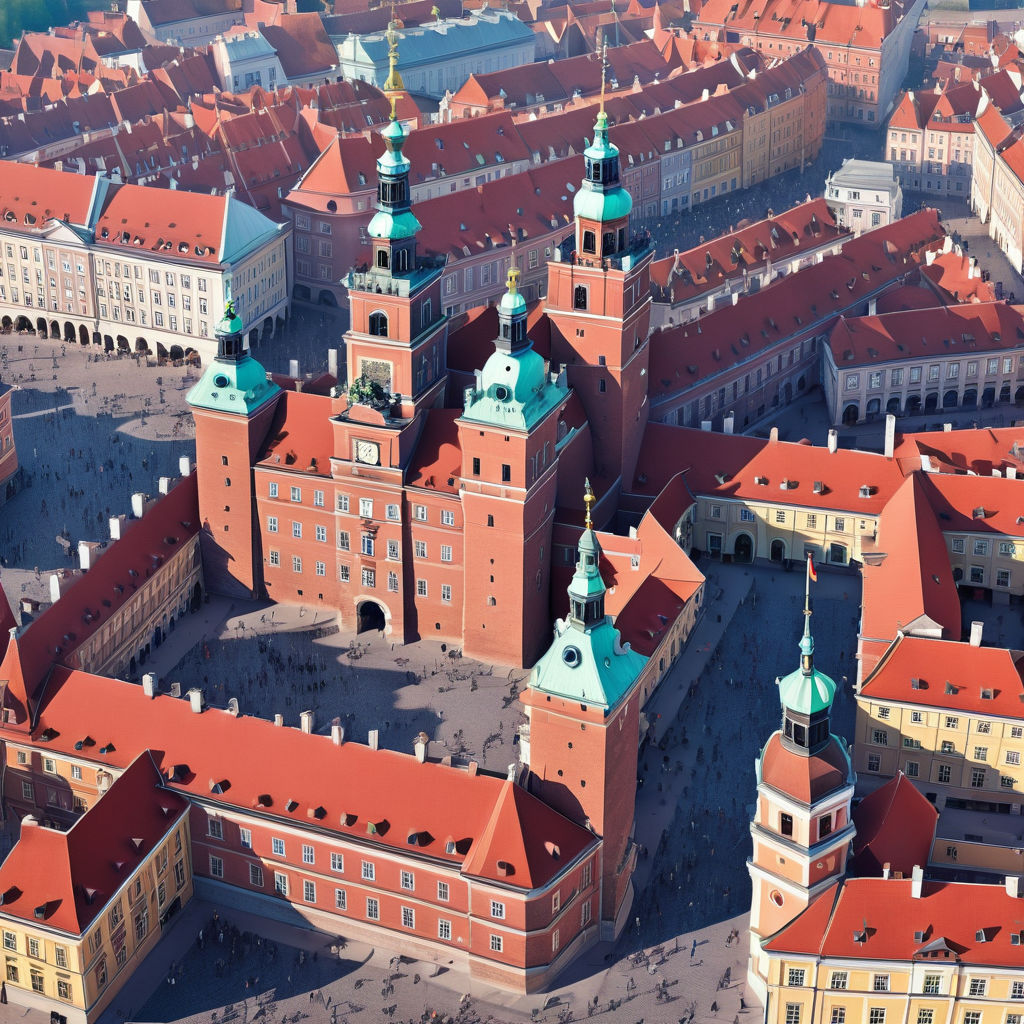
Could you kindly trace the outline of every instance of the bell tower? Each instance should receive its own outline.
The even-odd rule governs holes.
[[[461,500],[464,519],[464,651],[470,656],[520,665],[533,665],[550,622],[549,600],[552,526],[556,501],[558,415],[568,397],[568,389],[551,375],[527,334],[527,304],[518,289],[519,270],[514,266],[509,271],[507,289],[498,306],[498,333],[492,353],[464,395],[464,411],[457,422],[462,459]]]
[[[547,312],[552,324],[552,363],[566,363],[569,383],[582,399],[593,436],[597,470],[612,490],[631,484],[649,411],[647,399],[648,340],[651,306],[649,271],[654,252],[649,235],[630,232],[632,198],[620,181],[619,151],[609,138],[609,119],[604,107],[605,55],[603,51],[601,104],[594,128],[594,140],[584,151],[585,176],[574,198],[574,236],[555,251],[549,266]]]
[[[229,298],[223,316],[215,329],[218,354],[186,397],[195,421],[198,492],[201,527],[201,546],[206,584],[211,591],[234,597],[256,597],[262,591],[262,558],[255,520],[253,462],[268,433],[281,389],[269,379],[263,366],[251,356],[245,344],[245,327]]]
[[[782,710],[782,727],[770,737],[756,763],[757,805],[751,828],[753,850],[747,866],[752,880],[749,980],[763,1000],[766,989],[766,964],[762,961],[760,943],[800,914],[810,903],[845,874],[847,857],[856,831],[850,817],[855,778],[845,741],[830,732],[830,712],[837,684],[815,667],[809,590],[813,568],[809,559],[799,668],[777,682]]]
[[[604,607],[606,589],[600,570],[601,547],[592,525],[591,510],[595,497],[588,480],[585,493],[586,519],[578,544],[578,560],[569,588],[569,617],[555,622],[553,642],[534,668],[528,687],[521,698],[529,721],[521,730],[520,749],[528,788],[566,816],[603,837],[601,939],[615,939],[626,922],[633,897],[631,878],[635,863],[634,825],[640,708],[639,679],[648,660],[623,643]]]
[[[409,181],[410,163],[402,151],[408,135],[396,115],[396,99],[405,88],[397,68],[398,54],[396,22],[392,21],[388,29],[390,72],[384,88],[392,103],[391,119],[381,133],[385,149],[377,162],[378,181],[376,211],[366,230],[372,246],[370,266],[351,272],[346,281],[349,291],[351,326],[346,336],[348,382],[376,383],[389,395],[396,395],[401,417],[409,419],[422,409],[439,406],[443,400],[447,362],[447,320],[442,312],[440,288],[443,262],[418,256],[416,236],[422,227],[412,211]]]

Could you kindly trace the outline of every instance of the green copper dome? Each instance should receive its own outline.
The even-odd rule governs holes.
[[[399,213],[393,213],[382,211],[378,211],[371,220],[367,228],[367,232],[370,237],[378,239],[390,239],[395,240],[414,236],[421,228],[420,222],[411,211],[407,210]]]
[[[803,715],[811,715],[831,708],[837,684],[828,676],[814,669],[808,674],[801,668],[779,680],[779,697],[783,707]]]

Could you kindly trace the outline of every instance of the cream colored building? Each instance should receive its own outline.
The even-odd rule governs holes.
[[[0,910],[0,948],[4,960],[3,979],[10,1004],[58,1014],[74,1024],[87,1024],[98,1019],[161,936],[166,923],[190,900],[193,891],[187,800],[159,788],[160,776],[148,752],[142,753],[91,809],[66,831],[48,828],[29,816],[22,820],[21,837],[0,868],[0,887],[5,897]]]

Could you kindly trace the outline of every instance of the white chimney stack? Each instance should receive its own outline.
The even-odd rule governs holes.
[[[895,442],[896,418],[894,414],[887,414],[885,419],[884,452],[885,457],[889,459],[893,458]]]
[[[922,897],[923,878],[923,870],[921,866],[915,865],[912,871],[912,881],[911,892],[912,898],[919,899]]]
[[[331,739],[333,744],[339,746],[343,744],[344,740],[344,729],[342,725],[338,723],[334,723],[331,727]]]
[[[158,490],[161,495],[167,495],[171,489],[171,478],[167,477],[159,477]]]
[[[78,548],[78,554],[81,569],[86,572],[90,570],[95,563],[104,552],[104,548],[102,544],[94,541],[84,541],[79,541]]]
[[[734,427],[735,421],[734,414],[731,413],[723,418],[723,432],[728,435],[734,434]]]
[[[702,431],[709,432],[712,430],[712,420],[701,420],[700,428]]]
[[[379,734],[378,730],[374,729],[368,731],[368,745],[371,750],[377,750],[379,747]]]
[[[283,727],[284,722],[283,715],[278,713],[274,715],[273,721],[274,727]]]
[[[300,374],[299,371],[299,361],[296,359],[289,359],[289,376],[293,378],[298,378]]]
[[[194,687],[188,691],[187,695],[189,699],[192,712],[199,714],[203,709],[203,691],[199,688]]]
[[[980,647],[982,642],[983,630],[984,623],[980,620],[971,621],[970,638],[970,646],[975,647]]]
[[[422,732],[414,742],[414,747],[416,759],[421,763],[425,762],[428,748],[428,741]]]
[[[109,524],[110,538],[115,541],[121,539],[126,518],[123,514],[118,516],[110,517]]]
[[[302,732],[309,734],[313,732],[314,724],[314,712],[311,710],[307,710],[300,713],[300,727]]]
[[[179,472],[180,476],[185,477],[189,475],[191,471],[191,462],[188,456],[181,456],[179,459]]]
[[[830,429],[828,432],[828,438],[827,443],[829,453],[836,453],[838,446],[838,429]]]
[[[1020,876],[1009,875],[1005,877],[1005,888],[1006,894],[1012,898],[1019,898],[1020,894]]]
[[[156,697],[157,683],[157,676],[153,673],[145,673],[142,678],[142,687],[144,695],[150,698]]]
[[[142,519],[151,501],[147,495],[141,492],[132,493],[131,503],[132,509],[132,516],[136,519]]]

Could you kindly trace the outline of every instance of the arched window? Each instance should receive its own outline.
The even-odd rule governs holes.
[[[575,310],[587,310],[587,287],[579,285],[574,288],[574,299],[573,304]]]
[[[590,230],[584,230],[582,238],[582,248],[583,252],[592,254],[596,252],[596,237],[594,232]]]
[[[421,328],[425,329],[431,323],[432,317],[432,308],[430,299],[425,299],[421,307]]]
[[[614,232],[604,232],[602,238],[602,255],[612,255],[615,251],[615,236]]]
[[[387,269],[389,266],[389,253],[387,249],[382,247],[377,249],[376,262],[377,267]]]
[[[388,337],[388,319],[386,314],[380,311],[376,311],[371,313],[368,319],[368,326],[369,334],[380,337]]]
[[[397,270],[401,272],[407,271],[409,268],[409,254],[408,250],[403,248],[396,253]]]

